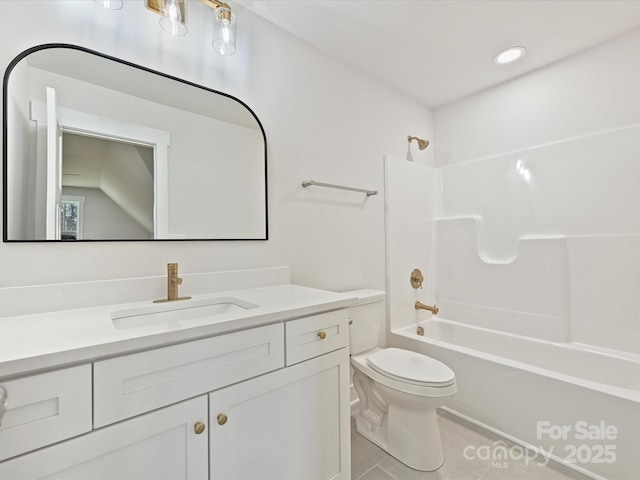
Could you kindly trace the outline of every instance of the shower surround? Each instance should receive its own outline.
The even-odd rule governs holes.
[[[435,168],[389,157],[385,160],[389,343],[430,354],[454,368],[461,388],[449,406],[451,410],[522,443],[551,452],[553,457],[597,478],[633,479],[640,470],[640,461],[632,448],[640,442],[640,385],[637,381],[620,384],[619,379],[637,379],[640,365],[640,206],[640,97],[635,90],[640,81],[640,60],[619,53],[640,50],[640,32],[636,31],[558,63],[435,110]],[[408,274],[419,267],[425,276],[424,290],[412,290]],[[440,306],[438,317],[413,309],[416,300]],[[565,438],[553,439],[544,428],[560,429],[569,426]],[[576,426],[592,428],[594,439],[583,439]],[[425,338],[412,334],[419,323],[425,328]]]

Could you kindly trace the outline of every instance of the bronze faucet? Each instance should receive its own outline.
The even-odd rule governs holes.
[[[422,302],[416,301],[415,305],[415,309],[417,310],[421,310],[421,309],[430,311],[433,315],[434,315],[438,314],[439,310],[439,308],[435,305],[431,306],[420,303]]]
[[[190,296],[186,296],[180,297],[178,294],[178,288],[182,283],[182,279],[178,275],[178,263],[167,263],[167,299],[154,300],[154,303],[158,303],[174,301],[181,300],[186,300],[191,298]]]

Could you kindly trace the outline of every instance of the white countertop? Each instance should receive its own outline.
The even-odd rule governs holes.
[[[38,371],[91,361],[95,359],[146,349],[278,322],[326,311],[355,305],[357,300],[354,296],[287,284],[247,289],[226,291],[208,295],[193,295],[194,300],[223,297],[232,297],[255,304],[257,308],[221,314],[208,318],[197,318],[181,322],[179,326],[165,323],[128,329],[116,329],[111,318],[112,311],[155,305],[150,301],[0,318],[0,379],[31,373]]]

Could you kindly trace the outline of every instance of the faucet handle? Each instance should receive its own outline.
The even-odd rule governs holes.
[[[418,289],[418,288],[422,289],[422,285],[424,280],[424,278],[421,271],[420,270],[416,268],[411,273],[410,280],[411,284],[414,289]]]

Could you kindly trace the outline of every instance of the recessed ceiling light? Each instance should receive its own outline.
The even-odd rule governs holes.
[[[500,52],[495,56],[494,61],[498,65],[510,63],[515,61],[522,57],[527,50],[523,47],[519,46],[515,46],[506,49]]]

